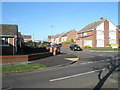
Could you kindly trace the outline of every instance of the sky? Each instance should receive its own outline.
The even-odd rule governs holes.
[[[116,2],[2,2],[2,24],[17,24],[18,26],[18,31],[22,33],[23,34],[32,35],[32,39],[35,40],[46,40],[48,35],[53,35],[61,33],[67,31],[75,29],[78,31],[80,30],[88,24],[99,20],[100,17],[108,18],[113,24],[118,25],[118,3]],[[51,27],[52,26],[54,27]]]

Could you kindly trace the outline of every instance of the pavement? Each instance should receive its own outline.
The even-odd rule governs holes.
[[[63,54],[54,55],[56,56],[51,56],[46,58],[38,59],[33,61],[29,61],[30,64],[42,64],[48,67],[55,66],[59,66],[57,65],[62,66],[72,64],[78,60],[80,59],[76,58],[78,57],[72,54],[68,54],[62,53]]]

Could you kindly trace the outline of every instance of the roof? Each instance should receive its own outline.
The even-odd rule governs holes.
[[[18,33],[18,25],[14,25],[6,24],[0,24],[0,35],[17,35]]]
[[[24,39],[31,39],[31,35],[22,35]]]
[[[54,34],[54,38],[56,38],[60,36],[60,34],[56,34],[55,36]]]
[[[55,37],[56,38],[60,37],[66,33],[64,32],[60,34]]]
[[[67,32],[62,35],[61,37],[67,36],[71,31],[75,31],[73,30],[71,30]]]
[[[53,37],[53,35],[49,36],[48,35],[48,39],[52,39]]]
[[[95,28],[97,26],[105,20],[105,19],[91,23],[87,25],[79,31],[77,32],[79,33],[88,31]]]
[[[76,39],[76,40],[80,40],[80,39],[88,37],[94,35],[92,34],[90,35],[84,36]]]

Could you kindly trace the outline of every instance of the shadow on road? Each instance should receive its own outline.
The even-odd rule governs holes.
[[[99,71],[98,77],[99,81],[93,90],[100,90],[110,75],[113,74],[114,71],[118,71],[119,73],[120,69],[120,64],[119,59],[115,60],[112,60],[112,57],[109,62],[109,66],[108,64],[106,67],[105,66],[100,68],[102,69]],[[104,68],[108,69],[109,71],[102,79],[101,77],[101,73],[102,75],[103,68]]]

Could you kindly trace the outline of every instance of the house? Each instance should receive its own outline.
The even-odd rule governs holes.
[[[0,54],[5,55],[12,55],[16,53],[18,48],[17,46],[18,42],[18,25],[14,25],[4,24],[0,24],[0,48],[2,48],[2,53]]]
[[[26,42],[32,40],[32,36],[30,35],[22,35],[24,40],[24,42]]]
[[[77,35],[76,44],[80,45],[82,47],[86,46],[87,45],[88,45],[95,48],[98,47],[105,47],[110,44],[115,43],[119,43],[119,38],[118,34],[119,36],[119,31],[118,27],[117,27],[109,20],[106,18],[105,20],[102,16],[100,19],[100,20],[89,24],[83,28],[79,31],[78,31]]]
[[[49,41],[55,44],[63,43],[63,42],[73,39],[75,42],[77,35],[77,31],[75,30],[71,30],[71,31],[60,33],[62,34],[51,35],[53,36],[48,36],[48,41]]]
[[[50,42],[54,43],[55,39],[54,40],[54,35],[51,35],[50,37],[49,35],[47,41]]]
[[[61,42],[70,41],[68,40],[74,39],[72,40],[76,41],[77,35],[77,31],[75,30],[71,30],[65,33],[61,36]]]
[[[65,32],[62,33],[55,36],[55,43],[57,44],[62,43],[61,36],[65,34]]]

